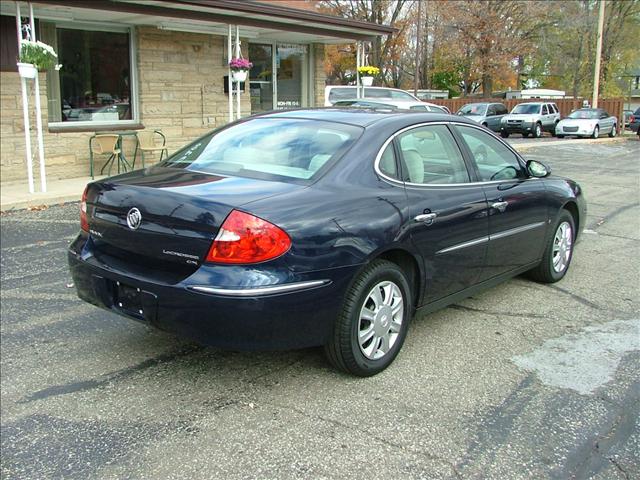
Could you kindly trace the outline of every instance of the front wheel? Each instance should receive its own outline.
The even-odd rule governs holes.
[[[597,126],[596,125],[592,134],[592,137],[593,139],[597,139],[599,136],[599,127]]]
[[[617,134],[617,126],[614,124],[610,133],[608,134],[610,138],[614,138]]]
[[[538,123],[537,123],[534,128],[533,134],[534,138],[540,138],[542,135],[542,128],[540,124]]]
[[[383,260],[375,260],[357,278],[346,294],[341,312],[336,320],[331,339],[325,346],[325,354],[332,365],[341,370],[359,376],[372,376],[387,368],[393,361],[400,350],[405,339],[412,310],[411,290],[404,273],[396,264]]]
[[[571,214],[566,210],[562,210],[555,225],[554,232],[546,247],[540,264],[528,273],[533,279],[542,283],[554,283],[562,279],[567,272],[572,259],[574,240],[575,242],[575,223]]]

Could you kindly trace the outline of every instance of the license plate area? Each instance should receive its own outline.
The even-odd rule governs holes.
[[[117,281],[115,285],[114,306],[117,308],[127,314],[141,318],[144,318],[144,312],[142,298],[142,294],[141,289],[127,285]]]

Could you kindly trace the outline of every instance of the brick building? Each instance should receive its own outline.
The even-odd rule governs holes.
[[[53,180],[89,175],[89,138],[97,132],[134,132],[142,129],[161,130],[166,137],[170,152],[208,131],[229,122],[229,104],[225,78],[228,74],[227,41],[228,25],[239,25],[242,53],[254,63],[241,99],[242,116],[268,110],[322,105],[325,78],[323,68],[324,44],[361,41],[393,32],[391,28],[316,13],[308,1],[282,3],[274,2],[216,0],[129,1],[103,0],[80,2],[69,0],[44,0],[32,3],[38,39],[55,47],[63,68],[39,73],[44,135],[44,147],[47,178]],[[26,181],[25,142],[20,81],[17,65],[16,3],[2,1],[0,5],[1,96],[0,177],[2,182]],[[135,143],[135,135],[122,136],[125,154],[131,157]],[[39,176],[35,140],[33,140],[34,178]],[[29,82],[30,102],[33,106],[33,82]],[[29,11],[27,3],[21,1],[22,15]],[[30,125],[35,126],[34,113]]]

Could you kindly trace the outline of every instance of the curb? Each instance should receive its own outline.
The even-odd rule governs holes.
[[[526,149],[540,147],[574,144],[575,145],[579,143],[580,145],[584,144],[605,143],[612,143],[624,141],[633,141],[633,139],[622,136],[617,136],[614,138],[600,138],[596,139],[586,138],[575,138],[564,140],[565,139],[547,142],[533,142],[514,144],[509,144],[515,149]]]
[[[33,193],[34,197],[27,200],[12,201],[0,203],[0,211],[3,213],[7,213],[15,211],[22,210],[32,207],[50,206],[81,201],[77,194],[69,194],[54,196],[44,196],[39,198],[35,195],[38,195]]]

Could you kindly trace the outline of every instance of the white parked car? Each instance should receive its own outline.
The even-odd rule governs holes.
[[[407,110],[424,112],[443,113],[449,114],[445,107],[422,101],[412,101],[385,99],[377,100],[373,100],[366,98],[343,100],[338,101],[333,104],[334,107],[344,107],[365,108],[378,109],[401,110]]]
[[[566,136],[573,136],[597,138],[602,134],[606,133],[611,137],[615,137],[617,133],[618,119],[602,109],[584,108],[573,112],[566,118],[562,120],[557,124],[555,133],[558,138],[562,138]]]
[[[400,89],[384,87],[364,87],[364,98],[371,100],[393,100],[421,102],[418,98],[408,92]],[[357,86],[325,86],[325,106],[331,106],[336,102],[342,100],[351,100],[357,98]]]

